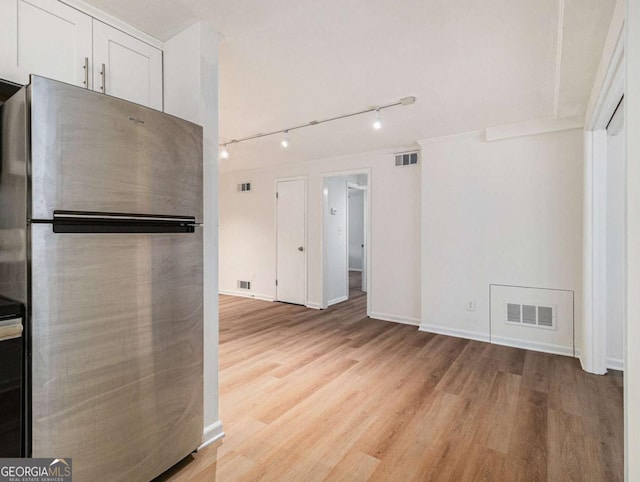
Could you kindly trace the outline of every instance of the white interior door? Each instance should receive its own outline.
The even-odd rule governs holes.
[[[105,24],[94,20],[94,90],[162,111],[162,52],[158,49]]]
[[[90,88],[91,76],[87,75],[90,68],[92,53],[92,21],[91,17],[56,0],[1,0],[2,13],[0,17],[0,42],[2,46],[0,54],[0,77],[22,84],[28,83],[30,73],[75,85]]]
[[[305,243],[306,209],[306,195],[305,180],[299,180],[281,181],[277,182],[276,210],[277,214],[277,241],[276,300],[291,303],[304,305],[306,296],[306,247]]]

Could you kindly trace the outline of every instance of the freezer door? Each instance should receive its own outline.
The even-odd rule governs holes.
[[[202,222],[202,128],[189,122],[139,105],[70,85],[33,76],[29,89],[31,100],[32,219],[51,219],[54,210],[188,216],[195,216],[197,222]]]
[[[32,456],[37,457],[73,457],[74,479],[97,481],[150,481],[201,445],[203,429],[203,387],[202,228],[196,228],[194,233],[156,234],[57,234],[49,223],[32,226]]]

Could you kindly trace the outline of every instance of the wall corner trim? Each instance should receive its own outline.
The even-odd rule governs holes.
[[[573,117],[558,119],[553,117],[527,120],[522,122],[511,123],[487,127],[485,131],[485,140],[489,142],[527,136],[578,129],[582,129],[584,125],[584,119],[581,115],[577,117]]]
[[[222,421],[219,420],[204,428],[203,435],[203,443],[196,449],[199,451],[205,448],[211,444],[223,438],[225,434],[223,430],[223,426]]]
[[[490,337],[488,333],[477,332],[473,331],[456,329],[432,324],[422,323],[419,327],[419,331],[427,332],[450,336],[490,343]]]

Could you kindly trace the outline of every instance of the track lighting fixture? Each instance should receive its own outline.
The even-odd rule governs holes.
[[[234,139],[220,145],[221,149],[220,154],[221,158],[226,159],[230,156],[227,149],[227,145],[279,134],[285,134],[280,144],[286,149],[289,144],[289,131],[313,126],[346,118],[374,112],[376,113],[376,117],[373,123],[373,128],[377,130],[382,128],[381,110],[401,105],[405,106],[410,105],[416,102],[416,97],[410,96],[402,98],[396,102],[376,107],[372,107],[364,110],[321,120],[314,120],[308,123],[270,132],[262,134],[258,134],[240,139]]]

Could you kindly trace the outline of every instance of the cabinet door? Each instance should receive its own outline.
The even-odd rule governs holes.
[[[22,84],[28,83],[30,73],[80,86],[91,88],[91,75],[85,75],[90,73],[92,52],[92,18],[56,0],[0,0],[1,11],[0,24],[0,77]]]
[[[94,20],[94,43],[93,47],[94,65],[93,73],[94,79],[94,90],[162,111],[162,51],[101,22]]]

